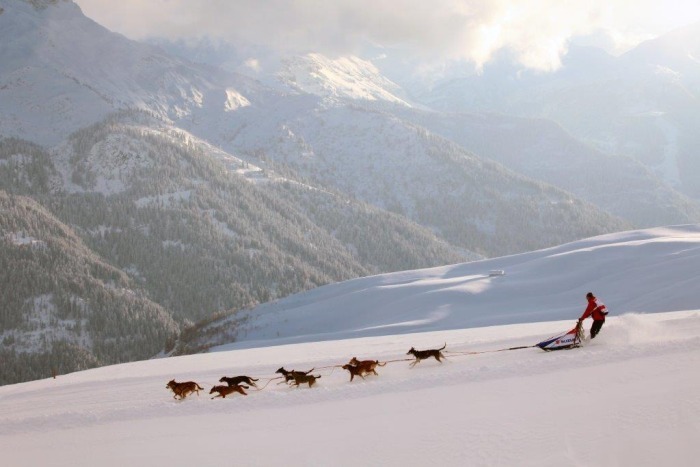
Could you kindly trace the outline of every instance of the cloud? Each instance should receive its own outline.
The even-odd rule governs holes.
[[[700,18],[700,7],[695,0],[591,0],[583,2],[579,0],[268,0],[122,0],[76,0],[86,14],[105,26],[132,38],[162,37],[174,39],[206,36],[227,41],[260,45],[284,52],[303,52],[314,51],[332,55],[356,53],[368,44],[406,49],[424,60],[467,59],[480,66],[486,63],[501,49],[510,49],[523,66],[544,70],[556,69],[573,36],[605,35],[613,53],[645,39]]]

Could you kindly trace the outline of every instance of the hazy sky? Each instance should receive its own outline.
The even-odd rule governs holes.
[[[619,53],[641,41],[700,20],[700,1],[694,0],[218,0],[75,0],[87,15],[108,28],[134,39],[150,37],[182,38],[206,36],[234,41],[246,41],[290,52],[316,51],[332,55],[354,53],[361,45],[405,46],[426,59],[436,60],[466,58],[479,65],[485,63],[501,48],[510,48],[523,65],[544,70],[556,68],[571,39],[602,46],[612,53]]]

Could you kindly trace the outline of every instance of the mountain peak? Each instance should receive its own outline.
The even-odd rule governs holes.
[[[381,74],[379,70],[370,62],[355,56],[344,56],[336,58],[330,58],[318,53],[310,53],[302,56],[291,57],[285,60],[283,68],[278,74],[280,80],[301,91],[327,98],[339,98],[355,100],[378,101],[383,101],[411,106],[400,96],[403,92],[399,86]]]

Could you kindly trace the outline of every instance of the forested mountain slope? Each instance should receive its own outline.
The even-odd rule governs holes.
[[[150,300],[124,272],[110,265],[90,250],[72,230],[31,199],[0,191],[0,353],[2,360],[0,384],[4,384],[51,376],[52,372],[64,373],[101,365],[148,358],[173,342],[178,333],[178,326],[166,309]]]
[[[272,112],[265,106],[247,109],[245,122],[237,121],[220,136],[222,143],[237,153],[261,157],[291,167],[298,173],[369,203],[393,211],[434,230],[450,243],[487,256],[510,254],[554,245],[579,238],[629,228],[632,224],[605,212],[567,192],[545,183],[536,181],[468,151],[462,146],[401,116],[399,109],[383,110],[361,105],[328,106],[308,97],[288,97],[283,111]],[[254,130],[244,131],[252,125]]]
[[[49,152],[31,143],[11,138],[0,140],[0,178],[4,189],[16,195],[30,195],[70,230],[80,236],[82,248],[111,265],[125,281],[142,290],[144,296],[158,304],[167,319],[186,327],[191,323],[328,283],[376,273],[463,261],[477,256],[454,248],[427,230],[403,218],[333,192],[263,170],[215,148],[151,116],[138,112],[122,112],[72,135],[66,143]],[[16,259],[9,249],[1,254],[8,265],[5,278],[7,287],[25,280],[9,266]],[[166,346],[166,339],[156,339],[150,354],[138,354],[138,359],[150,356]],[[73,280],[74,270],[50,272],[63,280]],[[125,347],[120,359],[130,358],[132,350]],[[38,269],[47,259],[41,255],[34,262]],[[3,227],[3,235],[16,235],[15,230]],[[3,215],[4,222],[15,222]],[[22,314],[21,307],[12,312]]]

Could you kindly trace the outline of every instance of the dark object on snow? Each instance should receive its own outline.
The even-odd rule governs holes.
[[[441,351],[446,348],[446,343],[442,348],[438,349],[420,350],[416,350],[412,347],[407,353],[407,355],[413,355],[416,359],[410,366],[410,368],[414,366],[422,360],[427,358],[434,357],[438,362],[442,363],[441,358],[445,358]]]
[[[581,343],[583,332],[582,324],[579,320],[576,326],[568,332],[547,339],[537,344],[536,345],[543,350],[548,351],[568,349],[579,347]]]
[[[200,387],[196,382],[190,381],[178,383],[173,379],[165,386],[172,390],[174,394],[173,398],[179,398],[181,400],[185,398],[189,394],[196,392],[197,395],[199,395],[199,390],[203,390],[205,388]]]
[[[218,395],[211,398],[213,399],[217,397],[225,398],[228,395],[232,393],[237,392],[243,395],[248,395],[243,389],[249,389],[249,386],[241,385],[231,385],[227,386],[220,385],[212,387],[209,394],[218,393]]]
[[[229,386],[235,386],[240,384],[245,383],[252,386],[257,388],[255,381],[259,380],[248,376],[243,376],[227,377],[225,376],[220,378],[219,382],[225,382]]]
[[[586,297],[588,303],[587,307],[583,314],[579,319],[579,324],[589,316],[594,320],[590,330],[591,339],[593,339],[600,331],[605,321],[606,316],[608,313],[607,307],[601,302],[599,302],[592,292],[587,292]]]
[[[313,368],[306,372],[294,371],[295,370],[289,371],[285,370],[283,366],[274,372],[278,373],[283,375],[286,380],[277,384],[288,383],[295,381],[295,375],[299,377],[308,375],[310,373],[315,369]]]

